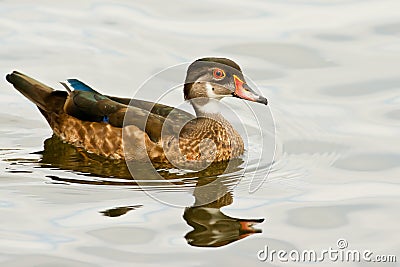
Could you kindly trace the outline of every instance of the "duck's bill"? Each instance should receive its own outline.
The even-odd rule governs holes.
[[[231,94],[236,97],[255,102],[261,103],[266,105],[268,104],[268,100],[262,96],[261,96],[256,93],[243,81],[238,77],[235,75],[233,75],[234,79],[235,87],[235,92]]]

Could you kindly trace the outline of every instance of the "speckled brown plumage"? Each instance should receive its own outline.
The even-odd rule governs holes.
[[[235,129],[221,116],[214,116],[212,117],[203,117],[197,118],[187,123],[182,129],[179,136],[179,141],[175,138],[172,138],[172,142],[176,142],[171,145],[171,137],[167,137],[167,139],[170,144],[165,146],[167,156],[174,159],[174,162],[197,161],[205,161],[209,162],[218,161],[223,161],[238,157],[244,153],[244,147],[242,139]],[[178,142],[179,144],[179,151],[177,147]]]
[[[184,126],[180,134],[179,142],[174,136],[165,136],[160,142],[156,143],[152,142],[145,133],[133,125],[122,128],[114,127],[109,124],[101,122],[92,122],[82,121],[64,113],[58,114],[52,113],[48,119],[49,123],[55,134],[61,138],[62,140],[75,146],[84,148],[86,151],[114,159],[122,159],[126,157],[131,160],[146,160],[148,155],[152,162],[168,162],[168,158],[176,164],[183,163],[187,161],[222,161],[241,156],[244,151],[244,147],[242,139],[236,131],[222,116],[218,118],[197,118]],[[128,144],[125,144],[126,151],[124,152],[122,136],[123,130]]]
[[[114,127],[107,123],[82,121],[64,113],[59,114],[51,113],[48,120],[54,133],[64,141],[75,146],[84,148],[88,152],[97,154],[114,159],[122,159],[124,156],[122,146],[122,133],[121,128]]]

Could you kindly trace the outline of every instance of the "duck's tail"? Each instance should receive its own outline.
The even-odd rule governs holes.
[[[62,108],[64,104],[65,100],[67,96],[67,92],[61,91],[57,91],[46,85],[26,75],[16,71],[6,76],[6,80],[9,82],[21,93],[39,107],[42,113],[59,112]]]
[[[48,98],[54,90],[51,88],[41,83],[36,80],[16,71],[6,76],[6,80],[12,84],[17,90],[34,103],[41,109],[48,112],[46,103]]]

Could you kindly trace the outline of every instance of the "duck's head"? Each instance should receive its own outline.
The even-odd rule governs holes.
[[[196,111],[196,113],[213,113],[212,108],[213,104],[212,103],[221,99],[224,97],[236,97],[255,102],[258,102],[267,105],[267,99],[259,95],[250,88],[245,81],[243,74],[239,66],[231,60],[224,58],[217,58],[212,57],[199,59],[192,63],[188,68],[184,88],[184,94],[185,100],[190,100]]]

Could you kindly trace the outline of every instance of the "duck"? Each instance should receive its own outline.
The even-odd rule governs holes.
[[[242,156],[245,150],[243,139],[233,126],[220,114],[219,103],[222,98],[234,97],[267,105],[267,99],[250,88],[246,82],[242,71],[238,64],[229,59],[220,57],[207,57],[198,59],[189,65],[183,88],[183,98],[192,105],[195,115],[180,109],[159,103],[138,99],[121,98],[102,94],[78,79],[68,79],[64,82],[60,82],[65,90],[54,89],[18,71],[14,71],[6,76],[6,80],[13,85],[15,89],[35,104],[50,126],[54,135],[64,142],[82,149],[88,153],[115,160],[129,160],[174,165],[187,162],[221,162]]]

